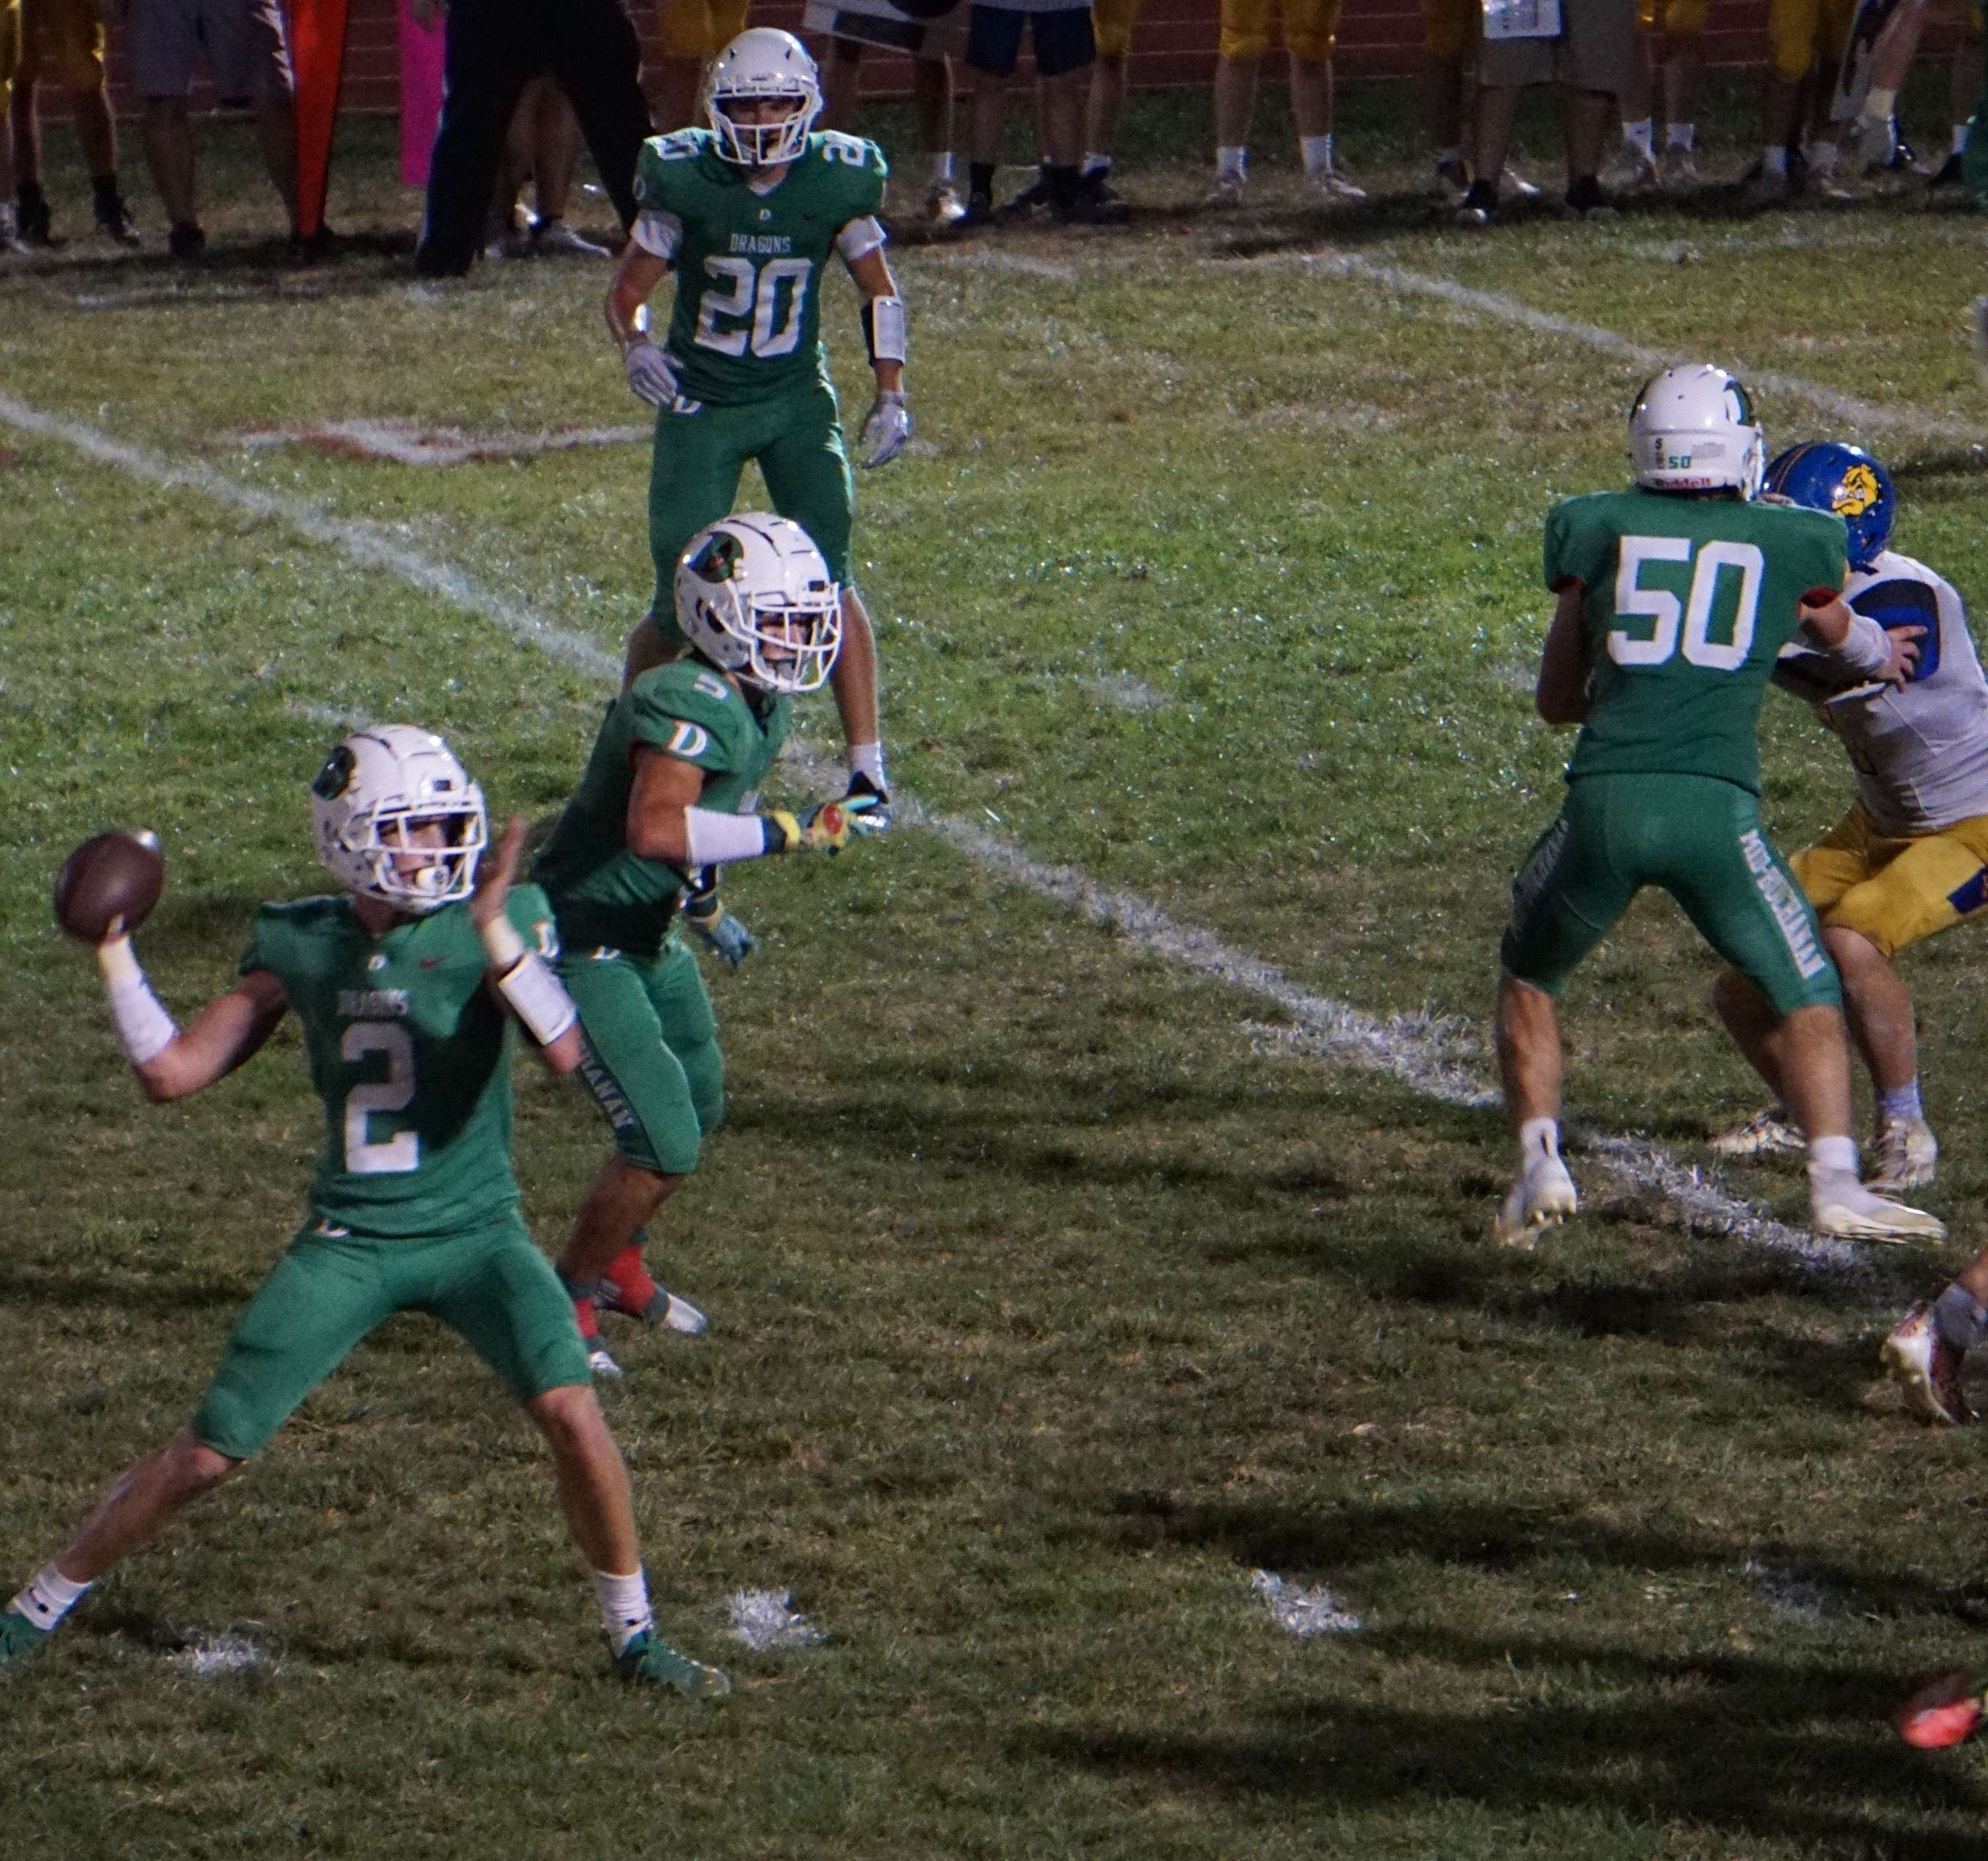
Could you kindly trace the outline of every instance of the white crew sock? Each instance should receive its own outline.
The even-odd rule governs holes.
[[[1085,155],[1080,171],[1083,177],[1108,174],[1112,168],[1113,158],[1110,154],[1092,152]]]
[[[1558,1157],[1558,1133],[1557,1120],[1550,1118],[1539,1118],[1525,1121],[1520,1128],[1519,1139],[1522,1159],[1526,1164],[1540,1159]]]
[[[1892,117],[1895,112],[1897,93],[1895,90],[1889,90],[1873,85],[1868,89],[1859,113],[1862,120],[1880,124]]]
[[[1954,124],[1952,127],[1952,154],[1957,156],[1963,154],[1968,144],[1969,124],[1966,122]]]
[[[1764,174],[1785,178],[1787,171],[1787,150],[1783,145],[1777,144],[1768,147],[1764,151],[1762,159],[1762,168]]]
[[[1834,141],[1817,140],[1809,142],[1804,151],[1810,171],[1818,177],[1827,178],[1834,174],[1838,168],[1840,154],[1839,147]]]
[[[1331,172],[1334,164],[1334,137],[1329,134],[1325,135],[1300,137],[1300,145],[1303,165],[1307,175],[1314,175]]]
[[[44,1632],[52,1631],[91,1586],[89,1583],[76,1583],[62,1576],[52,1562],[35,1576],[26,1587],[13,1599],[8,1606]]]
[[[1672,123],[1668,127],[1667,144],[1671,148],[1682,148],[1689,152],[1695,146],[1696,124],[1690,123]]]
[[[1625,140],[1647,158],[1654,159],[1654,119],[1647,117],[1635,122],[1623,121],[1622,130]]]
[[[1807,1168],[1811,1178],[1847,1175],[1855,1179],[1858,1168],[1858,1149],[1854,1140],[1847,1136],[1814,1138],[1808,1145]]]
[[[611,1653],[617,1658],[634,1636],[652,1626],[653,1620],[644,1574],[640,1569],[628,1576],[595,1572],[591,1574]]]
[[[935,154],[932,158],[932,169],[931,180],[932,184],[950,184],[955,181],[955,156],[951,151]]]
[[[1246,149],[1242,147],[1219,147],[1216,151],[1218,178],[1233,174],[1239,178],[1246,177],[1247,163]]]

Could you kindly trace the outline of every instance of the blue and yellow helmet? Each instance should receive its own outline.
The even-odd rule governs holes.
[[[1841,442],[1821,442],[1797,445],[1780,455],[1767,467],[1763,489],[1804,506],[1832,512],[1844,519],[1848,530],[1848,557],[1852,569],[1867,570],[1888,545],[1896,513],[1897,499],[1894,481],[1882,464],[1860,447]]]

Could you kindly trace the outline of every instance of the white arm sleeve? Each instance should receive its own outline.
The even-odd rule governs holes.
[[[666,211],[653,210],[638,214],[631,232],[634,242],[650,255],[665,261],[672,261],[681,244],[683,228],[680,217]]]
[[[757,815],[742,815],[691,807],[685,809],[687,852],[692,866],[716,865],[761,856],[766,851],[765,826]]]
[[[98,946],[97,956],[113,1027],[133,1067],[141,1067],[164,1051],[178,1036],[177,1025],[155,996],[127,937],[120,937]]]
[[[887,236],[882,226],[873,216],[866,215],[849,222],[836,237],[836,248],[846,264],[853,265],[866,255],[884,245]]]

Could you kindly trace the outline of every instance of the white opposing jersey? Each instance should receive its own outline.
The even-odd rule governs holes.
[[[1915,672],[1901,691],[1878,682],[1862,682],[1836,692],[1818,688],[1814,676],[1821,656],[1798,645],[1785,650],[1776,680],[1815,702],[1824,720],[1842,738],[1856,773],[1860,801],[1881,834],[1897,838],[1926,835],[1988,811],[1988,685],[1968,628],[1965,604],[1952,586],[1919,561],[1888,550],[1851,577],[1844,593],[1851,607],[1886,627],[1915,624],[1925,627]]]

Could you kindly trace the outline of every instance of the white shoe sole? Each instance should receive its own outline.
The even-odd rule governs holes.
[[[666,1309],[661,1322],[667,1329],[688,1336],[702,1336],[708,1329],[708,1318],[701,1311],[675,1295],[665,1292]]]
[[[1841,1204],[1812,1207],[1810,1226],[1816,1233],[1833,1238],[1871,1240],[1894,1244],[1939,1242],[1946,1238],[1946,1224],[1928,1213],[1901,1204],[1888,1203],[1880,1208],[1854,1208]]]

